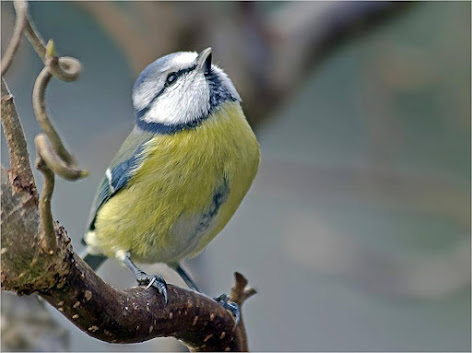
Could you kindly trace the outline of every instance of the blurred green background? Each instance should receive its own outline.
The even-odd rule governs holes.
[[[255,182],[232,221],[199,257],[185,263],[206,293],[214,295],[230,290],[234,270],[242,272],[260,293],[245,304],[244,315],[252,351],[470,351],[471,336],[470,295],[470,77],[470,2],[428,2],[415,4],[336,46],[324,59],[301,66],[289,58],[280,65],[264,69],[267,56],[277,52],[278,38],[272,39],[269,53],[264,45],[265,32],[251,32],[268,19],[289,13],[281,23],[287,32],[291,27],[307,25],[307,31],[295,31],[300,43],[310,49],[310,36],[327,24],[322,19],[343,17],[342,11],[353,11],[366,4],[357,2],[347,8],[326,3],[254,3],[251,11],[236,15],[241,3],[163,3],[148,5],[140,3],[31,2],[30,13],[44,38],[54,38],[59,54],[77,57],[84,67],[80,80],[70,84],[53,80],[48,90],[48,107],[55,124],[82,167],[90,170],[90,177],[76,184],[58,180],[53,202],[55,216],[68,231],[78,251],[95,189],[112,157],[134,124],[129,91],[140,70],[153,59],[176,50],[199,50],[212,45],[216,62],[225,69],[248,104],[248,119],[254,124],[262,150],[262,164]],[[14,95],[30,146],[30,155],[34,157],[32,140],[39,130],[33,114],[30,98],[34,81],[43,64],[24,40],[14,62],[5,78]],[[68,349],[76,351],[146,351],[183,349],[172,339],[156,339],[137,345],[110,345],[88,337],[51,309],[59,324],[69,329]],[[99,275],[116,287],[134,286],[132,275],[111,259],[99,271]],[[262,97],[267,93],[257,84],[278,76],[288,78],[283,104]],[[2,1],[2,51],[10,38],[14,15],[11,4]],[[176,274],[160,265],[145,266],[147,271],[162,272],[170,283],[182,283]],[[1,328],[3,337],[11,337],[15,322]],[[8,153],[2,140],[2,163],[8,166]],[[3,295],[2,315],[12,309]],[[16,349],[14,344],[2,341],[3,350]],[[57,349],[46,344],[28,349]],[[309,51],[300,50],[300,57],[309,58]],[[142,35],[127,31],[126,24]],[[238,38],[251,43],[242,46]],[[36,173],[39,187],[42,177]]]

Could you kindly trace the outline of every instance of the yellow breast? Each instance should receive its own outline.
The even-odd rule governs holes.
[[[226,224],[233,215],[250,186],[256,174],[259,163],[259,147],[255,137],[243,114],[238,102],[229,102],[224,104],[199,126],[195,129],[185,130],[172,135],[158,135],[146,144],[143,152],[144,160],[137,172],[130,180],[127,187],[109,200],[98,212],[95,233],[96,243],[106,255],[111,256],[118,250],[130,251],[132,257],[139,261],[177,263],[183,258],[197,255]]]

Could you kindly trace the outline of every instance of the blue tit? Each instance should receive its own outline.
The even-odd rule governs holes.
[[[136,118],[135,126],[106,171],[97,193],[92,210],[88,230],[84,237],[87,253],[84,258],[94,270],[108,257],[117,258],[133,271],[139,284],[146,284],[154,287],[167,299],[166,284],[162,277],[149,275],[140,270],[134,263],[165,263],[176,270],[190,287],[199,290],[179,264],[183,259],[193,257],[200,253],[225,226],[234,214],[248,190],[258,170],[260,155],[258,142],[244,115],[240,104],[241,99],[232,82],[220,68],[212,63],[211,47],[198,54],[194,52],[177,52],[159,58],[144,69],[135,82],[132,93],[132,100]]]

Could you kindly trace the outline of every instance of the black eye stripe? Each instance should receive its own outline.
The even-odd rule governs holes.
[[[186,74],[194,70],[195,70],[196,66],[193,66],[188,68],[179,70],[175,72],[170,73],[167,79],[171,76],[175,75],[175,79],[174,82],[176,80],[185,74]]]
[[[175,83],[178,77],[176,73],[172,73],[167,76],[166,83],[167,85],[171,85],[171,84]]]

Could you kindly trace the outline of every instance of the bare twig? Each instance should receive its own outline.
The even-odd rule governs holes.
[[[46,133],[57,153],[66,163],[75,164],[74,159],[64,146],[56,130],[50,120],[46,111],[45,100],[46,88],[52,76],[49,71],[48,67],[44,67],[38,76],[35,83],[33,91],[33,108],[39,124],[42,130]]]
[[[65,163],[58,155],[46,135],[41,133],[35,137],[35,145],[39,156],[42,161],[56,174],[68,180],[75,180],[83,178],[88,175],[87,171],[77,169],[74,167]],[[42,163],[38,163],[39,165]]]
[[[234,272],[235,281],[235,285],[232,287],[230,295],[230,301],[232,301],[239,305],[241,312],[241,319],[240,323],[238,327],[239,331],[239,339],[241,346],[241,351],[249,351],[246,329],[245,328],[244,322],[242,319],[242,306],[246,300],[257,293],[256,290],[250,287],[247,287],[248,283],[247,279],[239,272]]]
[[[54,226],[54,222],[51,209],[51,201],[55,183],[55,177],[53,172],[44,162],[38,151],[37,168],[41,171],[44,176],[44,183],[39,202],[39,212],[41,224],[41,230],[39,234],[39,244],[41,249],[46,253],[50,255],[53,255],[57,247],[56,236]],[[36,143],[37,138],[35,140]]]
[[[54,45],[52,41],[49,41],[47,46],[44,60],[46,65],[37,77],[33,91],[33,106],[39,125],[46,134],[39,134],[35,139],[35,145],[37,149],[37,166],[43,174],[45,179],[44,188],[40,196],[39,206],[39,210],[41,222],[40,245],[43,251],[49,254],[54,254],[57,245],[56,240],[51,209],[51,199],[54,187],[55,180],[54,173],[68,180],[75,180],[86,177],[88,172],[76,169],[76,163],[72,155],[68,152],[48,116],[46,109],[45,100],[46,88],[52,76],[51,72],[55,72],[59,78],[68,81],[76,80],[80,72],[80,65],[76,59],[70,58],[66,58],[63,62],[67,63],[64,71],[60,65],[60,59],[54,56]]]
[[[44,41],[35,27],[34,23],[28,18],[28,20],[25,29],[25,35],[36,52],[39,57],[44,61],[46,54],[46,45]]]
[[[14,7],[17,15],[14,28],[12,37],[6,50],[4,56],[1,61],[1,75],[3,76],[7,71],[13,61],[13,58],[18,48],[23,31],[27,23],[27,11],[28,5],[26,1],[16,0],[14,2]]]
[[[52,40],[48,44],[48,48],[45,59],[46,65],[38,76],[35,83],[33,91],[33,107],[39,124],[50,140],[55,150],[65,163],[71,165],[76,165],[75,161],[72,155],[68,152],[51,122],[46,111],[45,100],[46,88],[52,76],[51,72],[59,72],[62,78],[67,78],[69,81],[77,78],[80,71],[80,64],[76,64],[77,60],[69,58],[65,61],[72,65],[69,66],[67,71],[62,71],[58,64],[58,58],[54,56],[54,46]]]
[[[239,272],[234,272],[235,281],[235,285],[232,287],[230,295],[230,301],[237,303],[241,307],[245,301],[257,293],[255,289],[247,286],[249,281]]]
[[[1,117],[6,139],[9,150],[11,173],[14,180],[14,185],[30,189],[34,198],[36,195],[36,190],[32,173],[29,161],[29,156],[27,148],[27,145],[19,117],[18,116],[13,97],[10,92],[5,82],[2,77],[1,84]]]

